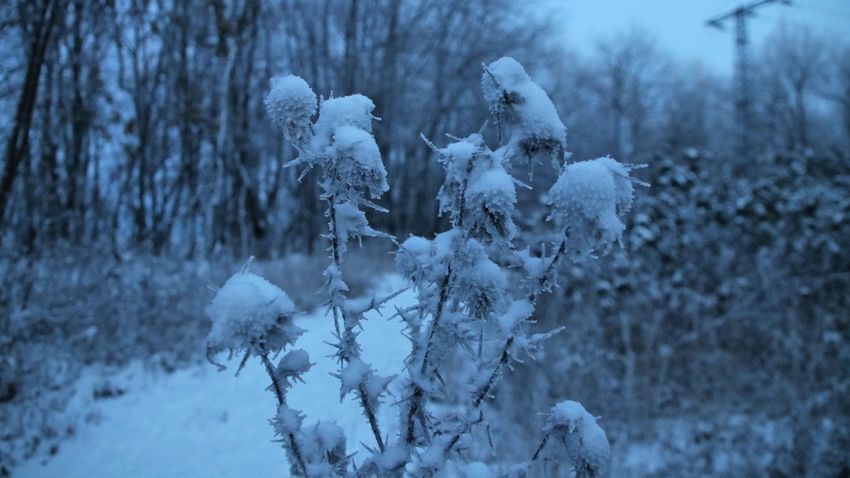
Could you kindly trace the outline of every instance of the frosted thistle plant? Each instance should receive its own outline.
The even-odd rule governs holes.
[[[288,138],[293,138],[294,144],[300,144],[310,136],[310,122],[316,111],[317,105],[316,95],[305,81],[299,77],[293,75],[272,79],[272,88],[265,101],[267,111]]]
[[[405,476],[434,477],[450,461],[463,461],[461,452],[473,428],[487,423],[486,405],[506,367],[532,352],[560,329],[529,335],[538,296],[555,286],[559,264],[565,257],[576,258],[607,252],[624,231],[624,218],[631,206],[634,180],[629,175],[631,168],[609,158],[567,165],[566,130],[551,100],[514,59],[504,57],[484,67],[482,89],[498,128],[500,144],[494,151],[485,144],[483,130],[440,148],[424,137],[447,174],[438,196],[441,214],[448,214],[452,228],[431,240],[413,235],[400,245],[396,258],[397,268],[415,285],[420,305],[403,315],[413,344],[407,363],[399,438],[394,449],[403,450],[407,458],[395,460],[396,470],[406,463]],[[506,167],[515,158],[531,164],[546,159],[559,171],[559,178],[546,197],[551,223],[556,226],[553,253],[536,255],[516,249],[517,229],[513,220],[517,185],[524,185],[509,174]],[[440,372],[440,365],[459,345],[478,370],[466,383],[446,383],[449,371]],[[610,452],[564,457],[580,459],[573,468],[591,476],[607,467]],[[430,403],[459,388],[469,394],[464,409],[447,414]],[[552,413],[543,436],[576,436],[562,431],[585,430],[553,421],[566,406],[559,406]],[[602,432],[598,448],[608,450],[607,438],[590,415],[581,422]],[[532,461],[504,469],[508,475],[523,477]]]
[[[499,145],[493,149],[485,141],[486,124],[481,130],[440,147],[423,137],[446,173],[438,197],[440,214],[448,215],[450,227],[431,238],[412,236],[397,246],[396,267],[412,283],[418,298],[416,305],[395,312],[404,322],[411,347],[393,404],[397,409],[397,434],[383,435],[376,410],[387,401],[387,389],[394,376],[381,376],[364,359],[357,335],[367,312],[376,309],[391,298],[349,299],[342,264],[350,242],[365,237],[391,237],[369,226],[366,210],[385,211],[373,202],[389,189],[380,151],[372,134],[374,103],[362,94],[320,100],[303,79],[293,76],[274,79],[266,103],[268,113],[300,154],[290,165],[317,172],[321,199],[325,204],[329,258],[323,290],[335,324],[334,346],[340,399],[354,397],[376,440],[357,465],[351,460],[341,428],[330,422],[304,423],[306,417],[286,405],[286,394],[312,366],[306,350],[287,350],[302,332],[291,322],[294,309],[286,294],[260,277],[244,271],[230,279],[218,293],[209,310],[214,323],[209,342],[211,351],[228,350],[262,358],[279,405],[272,423],[286,451],[293,477],[433,477],[452,470],[479,469],[500,476],[526,476],[537,463],[567,462],[576,477],[597,477],[605,474],[611,457],[607,437],[594,418],[578,402],[564,401],[550,410],[540,444],[525,463],[468,464],[472,431],[488,425],[489,401],[495,397],[500,379],[513,362],[536,356],[535,350],[561,328],[531,334],[537,298],[555,286],[561,261],[606,253],[621,237],[634,194],[632,168],[608,157],[567,164],[566,131],[551,100],[514,59],[503,58],[483,67],[482,89],[498,129]],[[518,186],[527,187],[508,172],[516,158],[529,165],[547,159],[559,175],[544,198],[554,241],[539,246],[537,253],[516,246],[521,233],[514,220]],[[471,366],[448,368],[459,356]],[[269,353],[287,352],[274,366]]]
[[[607,253],[613,244],[619,242],[626,225],[622,221],[630,209],[633,201],[633,180],[628,173],[635,167],[624,165],[607,156],[597,159],[578,162],[566,166],[548,193],[547,202],[552,208],[549,217],[563,233],[567,242],[567,247],[575,254],[582,255],[596,252]]]
[[[305,350],[289,350],[275,366],[269,357],[279,353],[296,341],[304,331],[293,324],[294,305],[286,293],[265,279],[248,271],[246,265],[243,270],[232,276],[217,292],[207,311],[213,325],[207,338],[208,358],[221,369],[225,368],[212,360],[212,354],[222,351],[245,354],[239,368],[252,356],[260,357],[271,382],[270,389],[275,395],[278,407],[272,423],[289,459],[291,475],[296,476],[345,476],[348,464],[343,433],[335,424],[320,422],[312,426],[304,427],[301,413],[288,407],[286,401],[287,391],[313,366]]]
[[[380,307],[390,297],[365,303],[347,298],[348,287],[343,277],[343,260],[349,241],[365,236],[391,237],[374,229],[369,225],[364,209],[384,210],[372,202],[389,189],[386,172],[372,130],[374,102],[360,94],[320,100],[318,118],[314,118],[316,96],[303,79],[293,76],[288,76],[274,81],[266,102],[268,113],[298,151],[300,156],[287,166],[303,166],[305,172],[315,168],[319,170],[320,199],[327,203],[324,215],[327,219],[330,263],[324,272],[326,282],[324,287],[335,325],[335,357],[339,363],[340,399],[353,394],[367,420],[375,438],[376,453],[384,452],[385,445],[377,417],[377,411],[387,392],[387,388],[393,377],[379,376],[371,365],[363,361],[357,337],[365,312]]]

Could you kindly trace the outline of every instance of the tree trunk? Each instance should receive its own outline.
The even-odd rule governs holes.
[[[43,6],[34,30],[25,76],[14,119],[14,125],[8,140],[4,160],[3,172],[0,181],[0,227],[2,227],[6,207],[21,163],[28,154],[29,146],[29,136],[38,90],[39,80],[51,34],[58,15],[58,11],[64,6],[63,0],[48,0]]]

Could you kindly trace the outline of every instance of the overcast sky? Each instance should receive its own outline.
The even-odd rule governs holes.
[[[752,0],[552,0],[563,11],[566,38],[581,51],[590,51],[597,39],[633,27],[638,27],[654,35],[660,47],[680,58],[700,61],[708,68],[719,73],[728,73],[732,71],[734,26],[728,23],[725,31],[705,27],[705,20]],[[794,0],[790,7],[778,3],[761,7],[756,16],[750,19],[750,37],[756,48],[761,48],[764,39],[771,30],[781,23],[808,25],[841,41],[850,44],[850,0]]]

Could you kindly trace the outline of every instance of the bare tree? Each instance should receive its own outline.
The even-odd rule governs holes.
[[[811,96],[815,93],[819,83],[823,81],[827,63],[827,49],[824,40],[806,27],[783,24],[771,35],[765,44],[763,81],[768,85],[772,94],[769,101],[777,103],[772,106],[779,115],[781,129],[786,138],[786,145],[790,147],[810,147],[810,126],[809,113]]]
[[[611,113],[610,121],[615,153],[620,158],[627,159],[639,155],[647,142],[646,136],[650,129],[648,124],[658,106],[656,102],[666,61],[660,54],[653,39],[646,33],[639,30],[630,30],[597,43],[596,91]]]

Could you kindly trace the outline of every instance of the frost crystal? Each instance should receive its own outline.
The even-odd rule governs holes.
[[[303,331],[292,323],[292,316],[295,311],[295,306],[285,292],[258,275],[248,272],[241,272],[232,276],[217,293],[207,311],[213,323],[207,339],[208,348],[217,351],[224,350],[247,351],[254,355],[262,355],[279,351],[285,346],[294,342]]]

